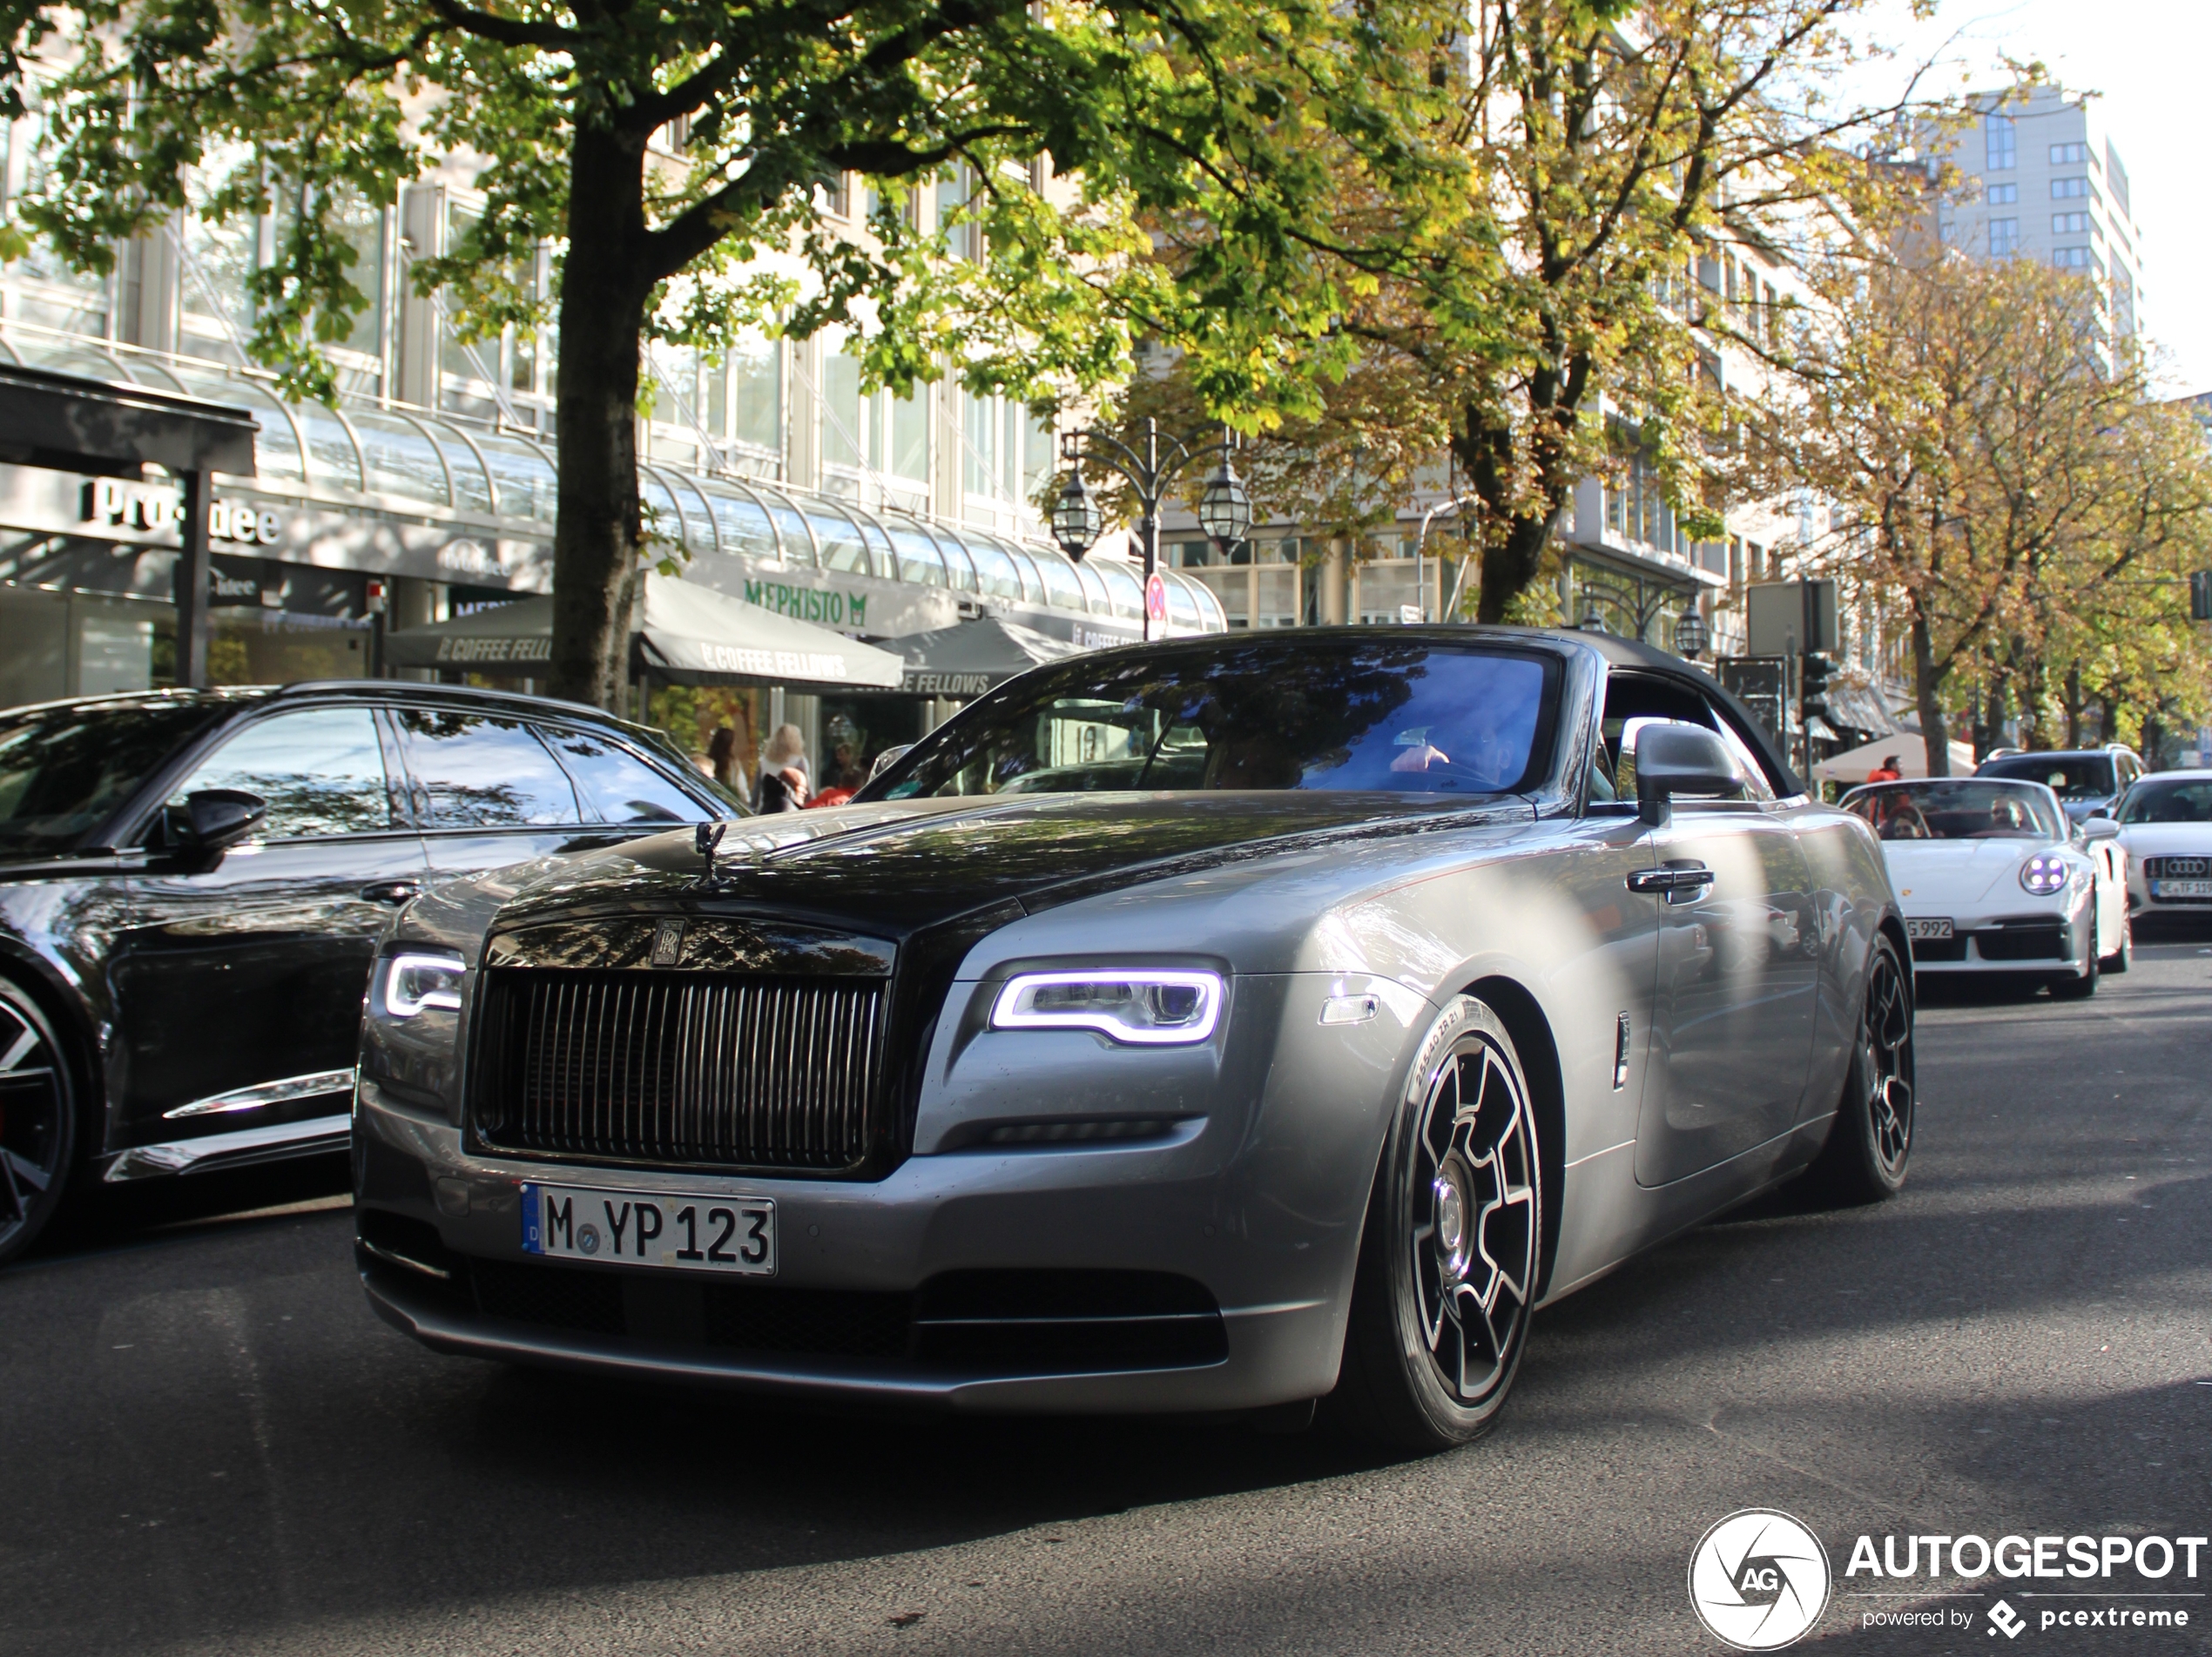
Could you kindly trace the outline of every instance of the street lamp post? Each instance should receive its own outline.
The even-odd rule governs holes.
[[[1428,620],[1426,601],[1427,591],[1425,580],[1425,549],[1432,522],[1438,516],[1447,513],[1460,518],[1464,539],[1467,526],[1462,514],[1468,509],[1480,506],[1477,497],[1463,495],[1432,506],[1423,514],[1416,542],[1416,590],[1425,622]],[[1456,599],[1460,583],[1454,583],[1454,596]],[[1451,618],[1441,616],[1434,619],[1440,621]],[[1462,576],[1466,561],[1462,560]]]
[[[1103,515],[1084,484],[1082,467],[1087,461],[1103,466],[1125,478],[1137,495],[1141,513],[1139,529],[1144,579],[1143,638],[1153,637],[1152,583],[1158,567],[1160,507],[1170,488],[1193,466],[1214,456],[1218,461],[1200,497],[1196,515],[1210,537],[1224,553],[1245,539],[1252,524],[1250,498],[1230,463],[1237,441],[1226,425],[1215,443],[1163,436],[1150,417],[1135,448],[1109,432],[1091,428],[1062,434],[1062,457],[1071,468],[1056,500],[1051,518],[1055,540],[1071,559],[1080,561],[1093,546],[1103,527]]]

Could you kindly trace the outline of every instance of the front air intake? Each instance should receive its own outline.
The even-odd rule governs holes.
[[[887,980],[506,967],[487,971],[480,993],[472,1096],[475,1132],[489,1148],[558,1158],[700,1168],[857,1173],[880,1137]]]

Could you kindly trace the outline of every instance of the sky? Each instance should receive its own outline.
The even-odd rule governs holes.
[[[2212,390],[2212,306],[2205,290],[2212,271],[2212,145],[2208,140],[2208,84],[2212,84],[2212,0],[1942,0],[1932,22],[1915,22],[1906,0],[1876,0],[1866,15],[1865,33],[1898,48],[1898,57],[1885,68],[1866,70],[1868,98],[1900,89],[1911,66],[1935,58],[1941,69],[1925,85],[1944,94],[2006,84],[2004,58],[2038,60],[2067,91],[2099,93],[2101,113],[2129,175],[2132,204],[2144,254],[2139,316],[2146,336],[2166,354],[2164,378],[2175,394]]]

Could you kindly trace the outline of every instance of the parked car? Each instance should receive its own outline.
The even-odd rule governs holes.
[[[1979,773],[1973,778],[1936,778],[1865,785],[1845,795],[1841,805],[1868,821],[1879,837],[1910,933],[1914,967],[1919,973],[2028,974],[2040,978],[2060,997],[2093,996],[2103,972],[2123,973],[2131,966],[2133,932],[2128,898],[2127,858],[2115,821],[2102,816],[2072,824],[2047,784],[1993,780]]]
[[[1906,1177],[1915,1109],[1908,945],[1876,839],[1864,820],[1810,799],[1747,711],[1705,676],[1650,648],[1587,633],[1399,626],[1231,635],[1103,650],[1042,667],[986,694],[885,768],[849,806],[654,839],[426,894],[385,948],[365,1018],[355,1131],[358,1261],[371,1304],[395,1325],[443,1351],[817,1398],[999,1411],[1305,1411],[1325,1394],[1375,1437],[1423,1448],[1467,1441],[1494,1420],[1523,1354],[1531,1314],[1660,1240],[1807,1169],[1853,1201],[1887,1196]]]
[[[743,812],[658,734],[566,703],[441,686],[356,681],[287,687],[107,696],[0,711],[0,1261],[27,1246],[79,1179],[118,1182],[344,1148],[361,1005],[372,961],[400,906],[435,883],[554,852],[604,847],[681,822]]]
[[[2139,918],[2212,913],[2212,769],[2154,773],[2134,785],[2119,806],[2120,840],[2128,853],[2128,886],[2131,908]]]
[[[1982,762],[1974,771],[1975,777],[2039,782],[2052,788],[2072,821],[2115,815],[2118,800],[2145,771],[2143,762],[2133,751],[2115,743],[2101,749],[2025,752],[1998,751]]]

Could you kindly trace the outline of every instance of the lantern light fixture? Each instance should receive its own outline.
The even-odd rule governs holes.
[[[1216,546],[1225,553],[1247,539],[1251,525],[1251,506],[1249,495],[1231,466],[1225,448],[1217,468],[1205,487],[1197,509],[1198,521]]]
[[[1693,660],[1703,654],[1709,642],[1707,624],[1698,610],[1694,605],[1686,607],[1676,623],[1674,637],[1677,653],[1685,658]]]
[[[1087,489],[1080,469],[1071,470],[1056,499],[1051,515],[1052,532],[1056,544],[1072,560],[1080,561],[1096,542],[1103,529],[1103,515],[1097,503]]]

